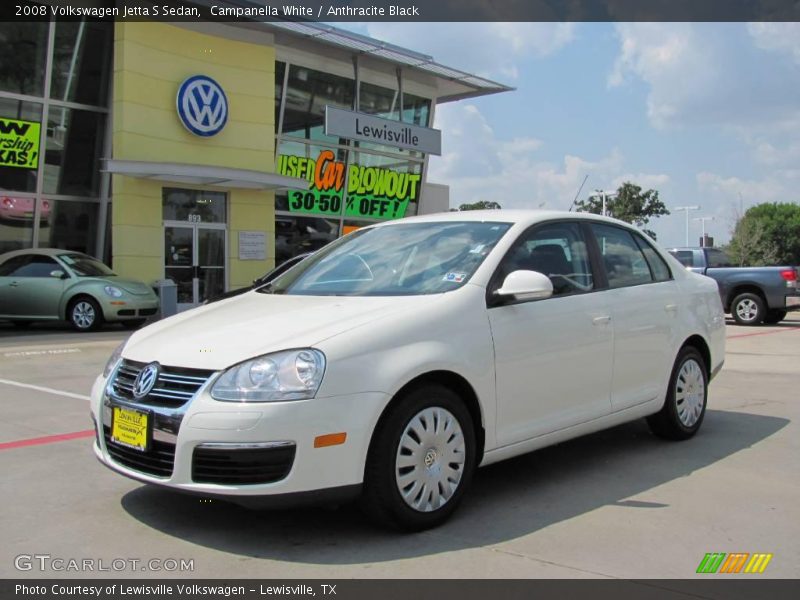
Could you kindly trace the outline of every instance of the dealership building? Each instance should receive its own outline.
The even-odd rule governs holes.
[[[335,238],[365,224],[448,209],[448,188],[425,181],[429,154],[439,152],[439,133],[431,128],[436,105],[508,90],[506,86],[437,63],[429,56],[329,26],[298,22],[256,23],[56,22],[0,23],[0,49],[6,58],[0,66],[0,252],[29,247],[58,247],[102,257],[119,274],[150,282],[168,277],[178,284],[178,303],[186,308],[224,290],[243,286],[286,258],[316,249]]]

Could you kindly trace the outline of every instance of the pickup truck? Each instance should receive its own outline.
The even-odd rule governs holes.
[[[667,250],[689,270],[708,276],[717,281],[723,306],[726,312],[731,314],[735,321],[742,325],[775,324],[784,319],[788,311],[800,310],[800,290],[798,290],[798,268],[786,266],[754,267],[735,267],[729,257],[719,249],[706,247],[694,247],[692,248],[674,248]]]

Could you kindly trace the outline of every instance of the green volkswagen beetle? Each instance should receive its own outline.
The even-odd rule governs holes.
[[[140,281],[119,277],[100,261],[82,253],[59,249],[42,248],[13,251],[0,255],[0,319],[13,321],[16,326],[24,327],[34,321],[67,320],[79,331],[95,330],[104,322],[119,322],[129,328],[135,328],[143,324],[148,316],[154,315],[158,308],[158,298],[148,285]]]

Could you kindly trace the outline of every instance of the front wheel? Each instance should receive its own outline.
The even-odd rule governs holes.
[[[361,504],[365,512],[379,523],[410,531],[418,531],[434,527],[444,522],[455,510],[471,480],[476,460],[476,438],[470,413],[457,395],[447,388],[432,384],[419,387],[405,396],[391,411],[375,431],[366,466],[364,488]]]
[[[764,301],[759,295],[752,293],[743,293],[734,298],[731,307],[731,313],[735,321],[741,325],[758,325],[763,321],[766,315],[766,307]]]
[[[708,375],[704,359],[694,347],[684,347],[677,356],[671,375],[665,403],[661,411],[647,418],[648,425],[654,434],[665,439],[684,440],[694,436],[701,426],[705,413],[707,401]]]
[[[68,311],[68,318],[74,329],[83,332],[95,330],[102,324],[103,318],[101,310],[96,301],[87,297],[81,297],[71,302]]]

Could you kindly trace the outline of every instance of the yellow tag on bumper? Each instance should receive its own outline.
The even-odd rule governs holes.
[[[148,414],[125,408],[113,407],[113,416],[111,438],[113,442],[127,446],[142,451],[147,451],[148,431]]]

